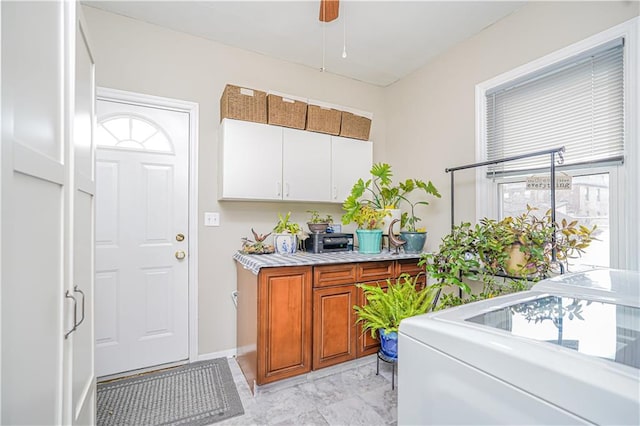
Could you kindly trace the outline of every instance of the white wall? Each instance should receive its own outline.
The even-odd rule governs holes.
[[[259,233],[268,233],[275,224],[278,212],[292,211],[292,219],[302,224],[306,222],[308,209],[315,209],[339,218],[341,210],[340,205],[328,204],[262,203],[254,202],[218,202],[217,187],[219,100],[226,83],[232,83],[254,88],[278,91],[352,107],[374,113],[371,135],[374,145],[374,159],[379,159],[385,151],[382,92],[381,88],[241,50],[88,7],[84,11],[87,19],[96,57],[96,80],[100,86],[196,102],[200,105],[199,154],[199,354],[206,354],[235,349],[236,313],[230,294],[236,287],[235,265],[231,255],[241,246],[241,236],[251,236],[251,226]],[[220,211],[222,225],[218,228],[202,226],[204,211]],[[247,170],[248,178],[260,178]]]
[[[450,229],[450,174],[445,173],[444,168],[475,163],[475,86],[484,81],[597,33],[640,14],[640,2],[531,2],[509,16],[444,53],[410,76],[385,89],[386,111],[387,152],[384,158],[403,176],[414,176],[432,180],[444,197],[420,212],[429,233],[427,249],[436,250],[440,240]],[[474,171],[460,171],[455,173],[455,222],[475,220],[475,190]]]

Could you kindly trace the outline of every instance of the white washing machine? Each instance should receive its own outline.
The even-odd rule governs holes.
[[[542,281],[528,291],[486,300],[404,320],[399,329],[398,421],[399,425],[458,424],[472,425],[559,424],[591,424],[640,425],[640,273],[615,270],[595,270],[587,272],[568,274]]]

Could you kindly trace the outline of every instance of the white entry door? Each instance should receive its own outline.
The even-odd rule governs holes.
[[[96,161],[96,271],[95,288],[96,372],[99,377],[188,359],[188,189],[189,115],[183,112],[106,100],[97,100]]]

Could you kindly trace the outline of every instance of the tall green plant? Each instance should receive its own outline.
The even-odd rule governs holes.
[[[415,224],[422,219],[415,217],[415,205],[428,205],[428,201],[422,200],[413,202],[409,199],[408,195],[415,190],[421,189],[425,195],[431,195],[440,198],[440,194],[431,181],[426,182],[416,179],[408,179],[395,185],[392,180],[393,174],[390,164],[384,163],[375,163],[370,170],[372,178],[367,180],[359,179],[353,186],[350,194],[343,204],[344,213],[342,217],[342,223],[346,225],[354,221],[354,217],[363,205],[367,205],[377,209],[396,209],[403,200],[411,205],[411,214],[405,215],[405,222],[415,229]]]
[[[437,292],[437,287],[431,286],[421,289],[417,288],[417,277],[412,278],[407,274],[402,274],[393,284],[390,279],[386,279],[388,286],[386,290],[377,285],[357,284],[359,288],[363,289],[367,304],[353,307],[357,316],[357,322],[361,322],[363,326],[363,333],[369,331],[374,339],[378,330],[382,329],[388,332],[397,332],[400,323],[403,319],[428,312],[431,308]]]
[[[417,232],[416,224],[422,219],[415,215],[415,207],[419,205],[430,205],[426,200],[413,201],[404,195],[408,194],[417,189],[423,190],[425,196],[430,195],[441,199],[441,195],[431,181],[426,182],[416,179],[408,179],[404,182],[399,183],[399,186],[403,192],[402,199],[410,205],[410,212],[403,212],[401,219],[401,227],[410,232]]]

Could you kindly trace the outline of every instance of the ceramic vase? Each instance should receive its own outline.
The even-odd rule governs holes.
[[[277,254],[292,254],[296,252],[297,246],[297,236],[292,234],[285,233],[283,234],[275,234],[273,238],[274,244],[275,249]]]

